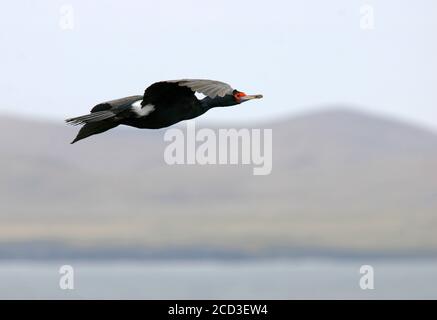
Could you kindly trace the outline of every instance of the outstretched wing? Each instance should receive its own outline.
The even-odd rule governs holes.
[[[101,103],[93,107],[89,114],[77,117],[71,118],[64,120],[68,123],[72,125],[80,125],[94,122],[98,122],[116,117],[125,111],[129,111],[132,107],[132,104],[138,101],[141,101],[142,97],[137,95],[119,99],[109,101]]]
[[[108,110],[117,111],[122,111],[129,107],[135,102],[140,100],[144,97],[137,95],[135,96],[131,96],[119,99],[104,102],[97,105],[90,111],[91,113]]]
[[[142,103],[143,106],[150,104],[157,106],[167,106],[192,102],[197,102],[198,100],[195,95],[195,92],[201,93],[211,98],[222,97],[233,92],[233,88],[229,85],[220,81],[199,79],[183,79],[181,80],[172,80],[157,82],[148,87],[145,91]]]
[[[181,80],[173,80],[168,82],[176,83],[180,86],[186,87],[190,88],[193,92],[198,92],[203,94],[211,98],[215,98],[216,96],[223,97],[228,94],[232,94],[234,89],[230,85],[226,83],[214,80],[196,79],[183,79]]]

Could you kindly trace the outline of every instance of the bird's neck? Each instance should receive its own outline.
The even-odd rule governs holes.
[[[214,98],[206,97],[200,101],[202,108],[206,110],[205,111],[215,107],[218,107],[229,106],[233,104],[231,100],[227,96],[223,97],[218,97],[218,96]]]

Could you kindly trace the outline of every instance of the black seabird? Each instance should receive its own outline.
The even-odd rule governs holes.
[[[184,79],[157,82],[148,87],[145,91],[143,96],[137,95],[100,103],[93,108],[88,115],[67,119],[66,122],[73,125],[83,125],[73,143],[92,135],[104,132],[121,124],[143,129],[156,129],[170,126],[180,121],[196,118],[212,108],[236,105],[254,99],[262,98],[262,95],[249,95],[234,89],[229,85],[220,81],[197,79]],[[195,92],[205,95],[204,99],[197,99]]]

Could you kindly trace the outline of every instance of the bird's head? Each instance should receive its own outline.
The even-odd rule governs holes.
[[[243,92],[237,90],[233,90],[233,91],[232,95],[236,105],[250,100],[257,99],[261,99],[263,96],[260,94],[252,95],[248,95]]]
[[[205,110],[210,109],[216,107],[225,107],[237,105],[250,100],[263,98],[263,96],[259,94],[255,95],[247,95],[243,92],[237,90],[233,90],[232,93],[225,94],[223,97],[217,96],[213,98],[207,97],[201,100],[202,105],[203,105]]]

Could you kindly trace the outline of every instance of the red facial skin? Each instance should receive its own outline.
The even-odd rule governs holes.
[[[240,102],[241,98],[247,95],[243,92],[237,92],[234,94],[234,98],[235,98],[237,102]]]

